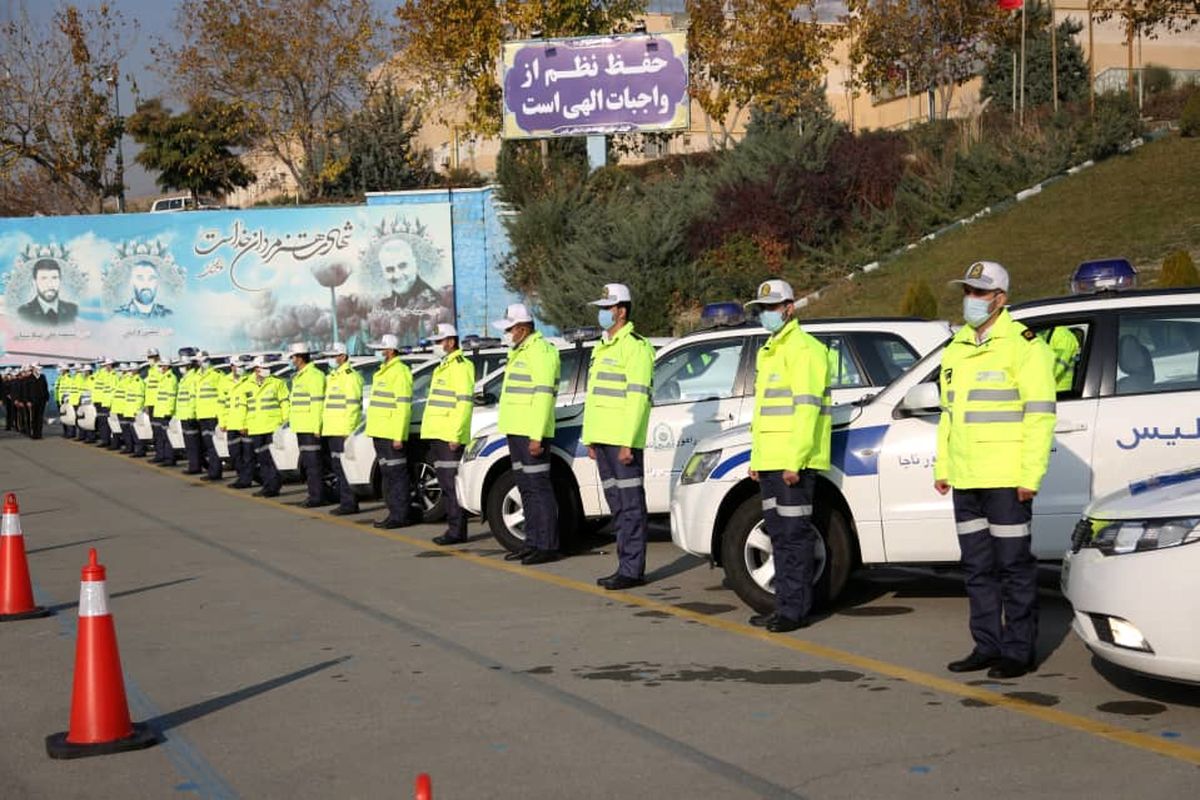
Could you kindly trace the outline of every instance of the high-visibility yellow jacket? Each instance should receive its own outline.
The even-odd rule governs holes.
[[[511,351],[506,365],[499,404],[498,428],[501,433],[526,436],[536,439],[545,439],[553,436],[555,429],[555,400],[559,383],[560,363],[558,350],[537,331],[524,338],[520,345]]]
[[[113,386],[115,374],[111,369],[101,368],[93,375],[92,401],[96,406],[110,407],[113,399]]]
[[[825,469],[830,466],[832,420],[829,387],[829,355],[826,347],[802,329],[795,320],[789,320],[784,327],[770,337],[759,350],[756,357],[755,406],[751,425],[752,443],[750,468],[755,471]]]
[[[158,379],[155,392],[153,408],[153,414],[157,417],[171,417],[175,414],[177,390],[179,380],[172,369],[169,368],[165,371],[159,371]]]
[[[289,425],[295,433],[320,434],[325,391],[326,376],[315,364],[308,362],[295,375],[291,381]]]
[[[247,392],[247,412],[245,425],[249,435],[270,434],[279,428],[288,417],[289,411],[289,398],[287,386],[282,380],[274,376],[266,376],[260,384],[255,378]]]
[[[346,361],[331,372],[326,380],[322,417],[322,433],[326,436],[348,436],[356,431],[362,421],[362,399],[364,383],[361,374]]]
[[[83,380],[82,374],[74,373],[66,376],[67,382],[65,386],[63,395],[65,402],[77,407],[79,403],[82,390]]]
[[[79,389],[79,400],[77,404],[82,402],[82,398],[84,394],[88,395],[91,402],[94,404],[95,388],[95,377],[94,373],[85,373],[81,378]]]
[[[211,365],[198,372],[195,386],[196,392],[196,419],[217,419],[220,412],[219,385],[222,374]]]
[[[126,405],[126,388],[128,381],[128,374],[114,373],[114,379],[112,385],[112,389],[110,407],[110,411],[114,414],[120,416],[127,416]]]
[[[129,418],[136,417],[142,410],[145,404],[145,383],[137,372],[128,374],[123,382],[123,393],[124,399],[120,416]]]
[[[434,369],[421,423],[420,436],[424,439],[466,444],[470,441],[471,425],[474,405],[475,365],[458,349],[444,356]]]
[[[145,390],[146,405],[152,407],[156,401],[158,388],[159,379],[161,374],[159,369],[155,364],[151,363],[147,369],[147,373],[144,380]]]
[[[249,397],[251,391],[255,386],[255,378],[252,371],[247,373],[236,379],[230,390],[229,403],[225,426],[227,430],[239,433],[247,428],[247,420]]]
[[[200,374],[199,368],[185,367],[184,375],[178,379],[176,406],[174,416],[181,420],[190,420],[197,419],[197,399]]]
[[[372,383],[366,416],[366,433],[369,437],[396,440],[407,440],[411,420],[412,386],[411,369],[396,356],[377,369]]]
[[[1043,333],[1043,338],[1047,341],[1055,360],[1054,366],[1057,391],[1069,391],[1073,388],[1080,348],[1079,340],[1069,327],[1057,326],[1049,331]]]
[[[640,449],[645,447],[649,414],[654,361],[653,345],[634,332],[633,323],[626,323],[610,338],[605,338],[594,347],[591,357],[581,439],[582,443],[616,445]]]
[[[237,382],[230,369],[220,371],[216,382],[218,397],[217,427],[227,430],[232,399],[231,391]]]
[[[939,421],[935,479],[946,481],[958,489],[1023,487],[1037,491],[1048,466],[1055,422],[1055,397],[1054,356],[1046,342],[1011,317],[1005,309],[987,331],[983,343],[977,343],[975,329],[965,325],[945,348],[940,373],[942,413]]]

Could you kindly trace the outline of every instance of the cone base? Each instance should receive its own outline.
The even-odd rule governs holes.
[[[158,733],[149,728],[145,723],[133,723],[133,733],[129,736],[115,741],[90,744],[78,744],[67,742],[68,732],[61,732],[46,737],[46,747],[48,755],[54,759],[72,759],[113,754],[128,751],[144,749],[159,743],[161,739]]]
[[[50,616],[54,613],[52,610],[41,607],[35,607],[27,611],[13,614],[0,614],[0,622],[13,621],[42,618]]]

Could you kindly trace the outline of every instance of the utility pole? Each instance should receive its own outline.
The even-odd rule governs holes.
[[[116,159],[116,179],[118,190],[118,213],[126,213],[126,203],[124,177],[123,145],[124,127],[124,122],[121,116],[119,101],[119,67],[114,63],[111,74],[105,79],[113,88],[115,109],[118,131],[118,135]]]
[[[1050,12],[1051,54],[1052,78],[1052,95],[1053,109],[1056,115],[1059,109],[1058,82],[1057,70],[1058,68],[1057,47],[1057,36],[1056,34],[1057,26],[1054,0],[1050,0],[1049,6]]]
[[[1027,0],[1023,0],[1021,10],[1021,36],[1020,59],[1020,97],[1018,117],[1018,124],[1023,127],[1023,119],[1025,103],[1026,59],[1027,5]]]
[[[1088,34],[1088,60],[1089,80],[1088,84],[1089,90],[1089,110],[1090,116],[1094,118],[1095,112],[1095,57],[1093,7],[1093,0],[1087,0]]]

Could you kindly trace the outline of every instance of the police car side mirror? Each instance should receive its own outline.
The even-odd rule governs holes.
[[[935,415],[940,413],[940,390],[937,382],[922,382],[910,388],[897,408],[894,416],[898,418]]]

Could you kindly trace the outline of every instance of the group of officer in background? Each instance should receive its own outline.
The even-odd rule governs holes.
[[[46,406],[50,396],[48,385],[40,365],[32,365],[27,367],[6,369],[0,377],[0,396],[3,400],[6,420],[6,430],[19,432],[33,439],[42,439]]]
[[[1007,315],[1008,274],[999,263],[976,262],[961,280],[965,322],[946,350],[941,369],[942,411],[938,432],[935,490],[952,493],[970,605],[971,654],[947,665],[955,673],[988,669],[990,677],[1016,677],[1034,666],[1037,629],[1036,564],[1030,546],[1031,505],[1048,465],[1054,427],[1056,390],[1063,379],[1054,362],[1069,363],[1072,341],[1041,338]],[[279,495],[281,480],[269,451],[274,432],[286,422],[297,435],[307,490],[305,508],[337,503],[333,515],[358,513],[357,500],[341,467],[346,438],[362,424],[364,382],[339,343],[320,356],[329,359],[329,375],[315,367],[310,347],[296,343],[287,350],[296,370],[289,388],[261,358],[216,359],[187,348],[173,366],[150,349],[145,379],[134,364],[71,365],[54,388],[58,401],[78,404],[82,391],[90,391],[100,419],[93,433],[64,428],[64,434],[140,456],[145,448],[128,423],[143,409],[152,419],[155,461],[172,466],[176,457],[165,432],[172,417],[181,420],[189,473],[220,481],[223,469],[212,440],[216,429],[225,429],[237,480],[229,486],[246,489],[257,470],[265,498]],[[796,321],[795,294],[785,280],[765,280],[751,301],[770,336],[757,354],[750,473],[761,489],[764,527],[772,543],[776,609],[749,622],[780,634],[809,625],[813,602],[817,473],[831,466],[830,352]],[[607,590],[623,590],[645,583],[647,525],[643,458],[652,393],[654,354],[651,344],[633,330],[631,292],[623,284],[608,284],[594,305],[603,335],[591,355],[581,441],[597,466],[616,531],[617,571],[596,581]],[[559,559],[558,505],[550,460],[560,368],[558,349],[542,336],[524,304],[512,304],[493,326],[502,331],[510,349],[499,400],[499,419],[525,512],[525,547],[505,557],[530,566]],[[467,541],[466,519],[457,500],[455,476],[472,428],[475,366],[462,355],[454,326],[440,324],[432,341],[442,348],[422,417],[421,438],[429,442],[447,513],[448,529],[433,542],[446,545]],[[389,529],[411,524],[410,479],[406,451],[413,399],[412,373],[399,357],[399,341],[389,334],[370,346],[382,355],[366,403],[366,435],[372,438],[388,514],[374,526]],[[331,459],[336,487],[331,493],[324,482],[326,455]],[[124,436],[108,438],[107,417]]]

